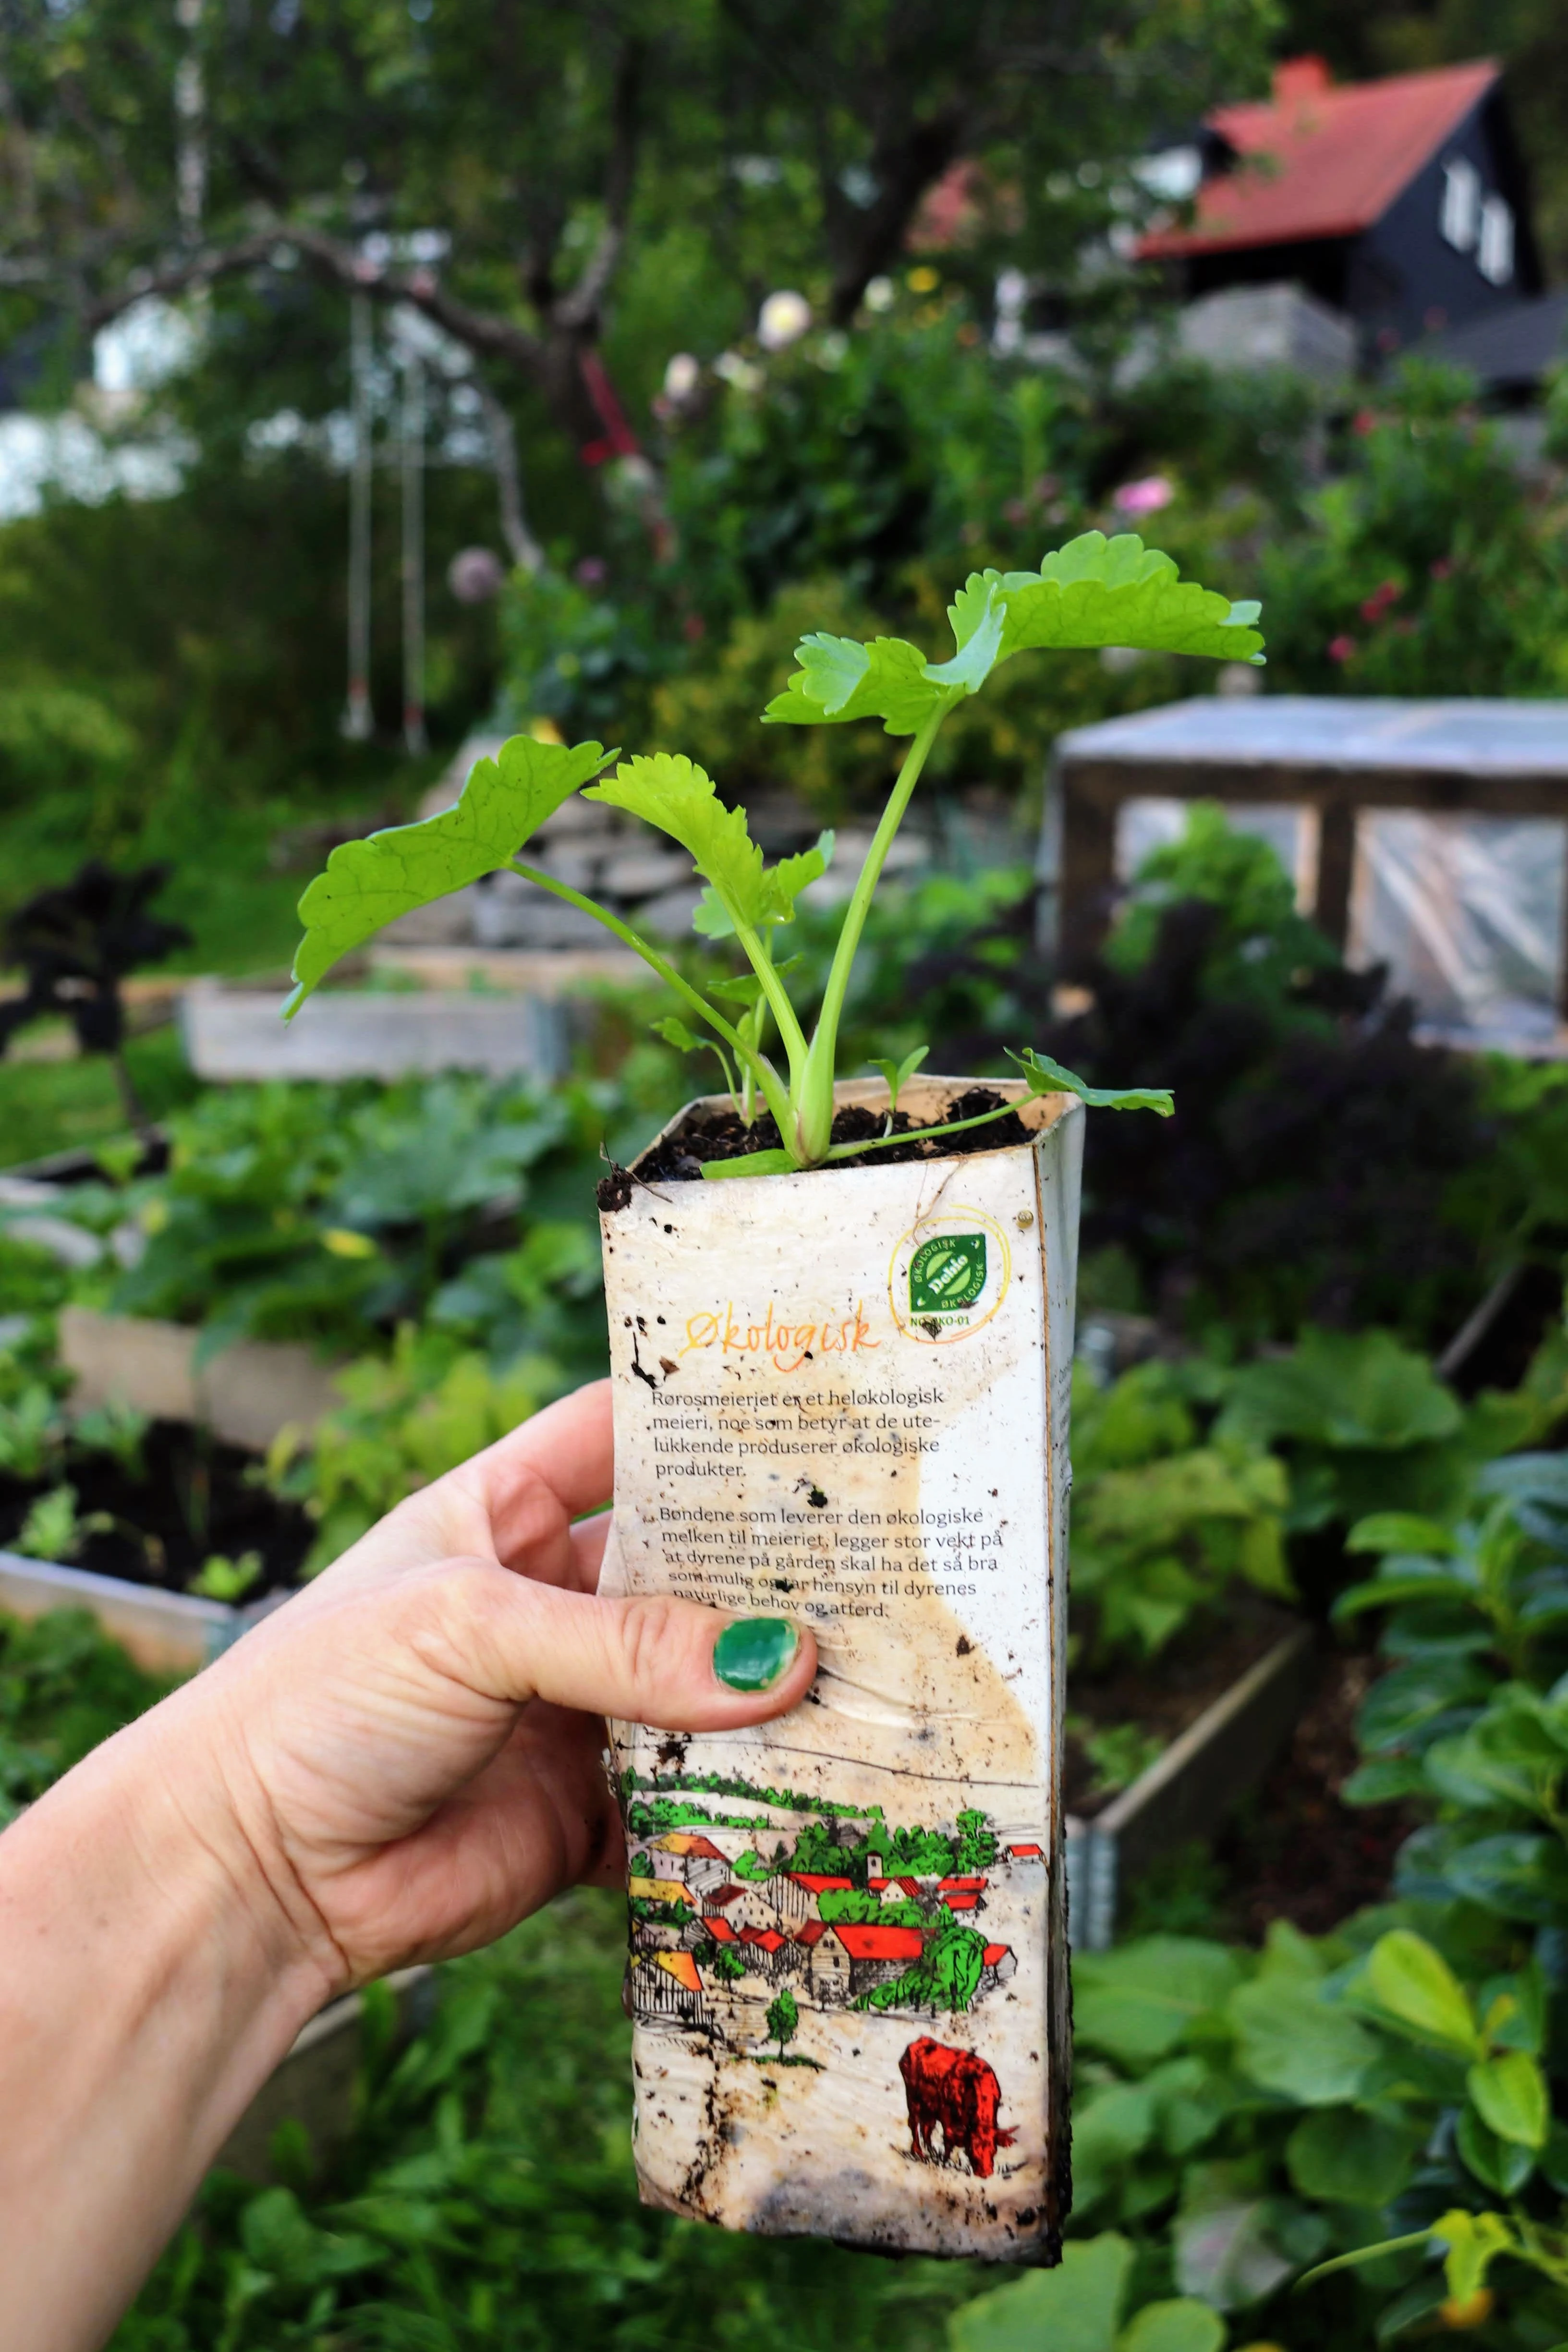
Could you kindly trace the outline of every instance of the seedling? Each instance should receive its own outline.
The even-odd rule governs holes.
[[[800,667],[762,716],[767,724],[818,725],[879,719],[889,736],[911,739],[846,910],[818,1016],[809,1037],[788,992],[773,935],[793,919],[799,894],[826,870],[832,837],[768,867],[749,834],[745,812],[721,802],[712,779],[687,757],[663,752],[627,759],[596,782],[616,755],[594,741],[568,748],[516,737],[474,768],[457,806],[427,820],[341,845],[300,902],[306,930],[296,961],[288,1019],[339,958],[394,918],[505,866],[590,915],[643,958],[696,1017],[723,1062],[737,1108],[750,1122],[759,1097],[774,1118],[780,1145],[704,1166],[709,1178],[795,1171],[1008,1115],[1012,1102],[949,1125],[882,1135],[837,1145],[832,1139],[838,1035],[857,950],[886,858],[944,719],[1019,652],[1119,646],[1262,662],[1258,608],[1180,580],[1173,560],[1132,537],[1088,533],[1045,559],[1038,572],[973,573],[949,609],[957,651],[939,664],[905,641],[807,635],[795,650]],[[716,1005],[625,921],[516,853],[574,790],[585,795],[642,818],[687,848],[706,885],[693,927],[711,941],[733,938],[751,970],[710,991],[735,1011]],[[1027,1046],[1013,1055],[1033,1096],[1067,1090],[1091,1106],[1172,1113],[1172,1096],[1162,1088],[1098,1089]],[[684,1049],[700,1041],[683,1019],[669,1020],[663,1034]],[[885,1071],[895,1100],[919,1057]],[[784,1067],[764,1048],[769,1022],[776,1026]]]

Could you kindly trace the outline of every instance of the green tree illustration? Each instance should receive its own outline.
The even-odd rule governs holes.
[[[797,2031],[799,2019],[798,2008],[793,1992],[785,1987],[769,2006],[765,2016],[768,2035],[777,2042],[782,2062],[786,2043],[794,2039]]]

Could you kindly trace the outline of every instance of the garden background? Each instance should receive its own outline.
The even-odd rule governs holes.
[[[0,275],[0,366],[64,469],[0,529],[0,908],[20,968],[30,906],[91,860],[146,886],[89,884],[73,908],[121,974],[283,972],[301,884],[335,837],[411,815],[470,731],[531,729],[690,752],[741,802],[787,794],[816,822],[853,827],[888,786],[879,735],[754,728],[805,629],[934,638],[966,571],[1026,563],[1082,530],[1141,528],[1205,583],[1263,601],[1269,693],[1568,694],[1568,383],[1546,389],[1542,459],[1527,474],[1470,382],[1413,353],[1333,394],[1288,373],[1217,373],[1181,355],[1156,281],[1103,260],[1128,201],[1128,160],[1306,47],[1351,77],[1503,50],[1550,268],[1568,266],[1567,38],[1548,6],[1342,9],[1331,0],[993,12],[960,26],[932,6],[449,10],[446,5],[73,5],[0,18],[0,176],[12,214]],[[262,2183],[218,2174],[115,2341],[124,2348],[872,2344],[1166,2352],[1399,2342],[1457,2331],[1520,2352],[1568,2339],[1568,1680],[1567,1086],[1560,1066],[1418,1044],[1410,1010],[1314,933],[1273,855],[1205,809],[1141,871],[1099,961],[1059,970],[1037,942],[1031,862],[1050,742],[1063,728],[1211,688],[1193,664],[1082,655],[1026,667],[950,724],[927,785],[941,853],[878,899],[844,1066],[930,1044],[932,1066],[994,1074],[1023,1038],[1098,1081],[1170,1084],[1174,1120],[1096,1124],[1088,1163],[1074,1440],[1073,1768],[1090,1803],[1134,1780],[1163,1736],[1115,1696],[1174,1684],[1239,1612],[1319,1626],[1324,1664],[1290,1752],[1215,1843],[1178,1853],[1131,1891],[1113,1950],[1077,1961],[1076,2208],[1064,2270],[1001,2287],[981,2270],[725,2236],[639,2210],[631,2181],[621,1906],[584,1894],[454,1968],[412,2040],[373,1998],[352,2130],[330,2151],[286,2125]],[[75,1054],[68,996],[0,1057],[0,1163],[89,1150],[49,1247],[16,1214],[0,1235],[0,1546],[232,1601],[326,1563],[389,1505],[603,1363],[593,1185],[697,1087],[651,991],[607,992],[568,1078],[202,1086],[168,1025]],[[208,1352],[239,1338],[304,1341],[346,1365],[330,1418],[256,1457],[122,1408],[71,1419],[57,1318],[71,1304],[197,1326]],[[0,1626],[0,1799],[16,1809],[157,1689],[81,1618]],[[344,732],[352,300],[373,294],[369,735]],[[423,730],[405,725],[397,305],[426,321]],[[1072,318],[1074,363],[1047,368],[996,348],[1000,269],[1049,281]],[[153,295],[168,304],[151,356],[95,384],[92,341]],[[956,238],[921,209],[942,169],[973,153],[986,190]],[[805,993],[825,978],[832,924],[805,899],[797,926]],[[124,1082],[165,1139],[150,1154],[128,1133]]]

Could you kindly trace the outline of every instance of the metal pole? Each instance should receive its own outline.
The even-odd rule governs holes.
[[[351,740],[368,740],[374,728],[369,681],[371,621],[370,585],[373,462],[370,377],[372,360],[372,325],[370,299],[357,292],[351,300],[351,373],[353,439],[350,484],[350,535],[348,595],[348,683],[341,731]]]
[[[405,749],[413,755],[427,750],[424,707],[425,658],[423,446],[424,436],[424,369],[418,355],[411,351],[405,355],[402,413],[402,508],[403,539],[402,572],[404,667],[404,730]]]

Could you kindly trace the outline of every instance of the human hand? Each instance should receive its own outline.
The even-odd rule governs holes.
[[[234,1848],[234,1868],[257,1871],[331,1993],[414,1960],[448,1957],[495,1938],[569,1884],[617,1879],[625,1864],[618,1817],[603,1763],[605,1714],[680,1730],[729,1729],[784,1713],[804,1697],[816,1667],[813,1637],[777,1620],[743,1621],[724,1645],[748,1658],[747,1680],[773,1670],[764,1688],[730,1689],[715,1671],[715,1642],[731,1621],[694,1603],[668,1599],[599,1599],[595,1592],[609,1517],[580,1518],[608,1500],[613,1471],[608,1381],[564,1398],[481,1454],[409,1498],[317,1580],[143,1723],[164,1778],[205,1840]]]

